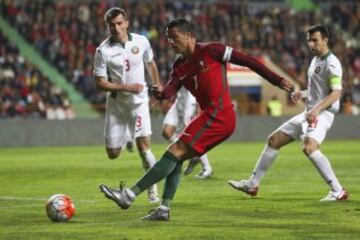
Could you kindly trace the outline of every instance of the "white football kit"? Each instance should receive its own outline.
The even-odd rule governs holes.
[[[106,111],[104,133],[106,146],[110,148],[119,148],[125,145],[127,140],[143,136],[147,136],[152,135],[149,108],[149,103],[148,90],[145,79],[144,66],[144,62],[151,62],[153,59],[153,52],[147,37],[133,33],[129,33],[129,38],[125,45],[112,41],[110,37],[100,44],[96,50],[94,62],[94,77],[106,77],[109,82],[116,82],[125,84],[134,83],[144,84],[144,88],[142,92],[138,94],[121,91],[107,93]],[[128,136],[128,130],[132,136]]]
[[[295,116],[280,126],[276,131],[281,131],[289,135],[295,139],[307,137],[314,139],[320,144],[322,143],[325,138],[327,132],[333,124],[334,116],[339,110],[339,99],[328,108],[324,110],[318,115],[316,121],[310,125],[306,120],[306,113],[314,107],[328,95],[331,90],[341,90],[342,86],[341,82],[342,76],[342,69],[339,59],[332,53],[330,52],[323,57],[314,57],[312,60],[308,70],[308,83],[306,103],[306,107],[305,111]]]
[[[177,97],[175,101],[166,114],[165,118],[164,119],[163,125],[168,124],[166,125],[176,126],[178,132],[182,131],[185,126],[189,124],[189,123],[196,113],[197,104],[195,98],[188,90],[183,87],[177,92]]]

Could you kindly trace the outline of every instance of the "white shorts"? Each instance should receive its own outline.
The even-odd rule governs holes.
[[[300,113],[281,125],[276,131],[281,131],[295,139],[299,139],[303,141],[305,137],[311,138],[317,141],[319,145],[322,143],[326,136],[327,131],[331,128],[335,117],[334,113],[327,111],[322,111],[318,117],[316,123],[309,125],[306,119],[306,112]]]
[[[119,103],[112,98],[108,98],[106,111],[105,120],[104,134],[106,147],[111,148],[119,148],[124,146],[128,140],[140,137],[152,135],[151,127],[151,123],[148,102],[144,102],[139,104],[123,104]]]
[[[183,112],[179,112],[178,108],[177,107],[177,99],[172,106],[170,108],[166,114],[163,123],[163,125],[167,125],[176,126],[177,130],[181,131],[189,124],[191,120],[194,116],[196,111],[196,103],[194,104],[188,104]]]

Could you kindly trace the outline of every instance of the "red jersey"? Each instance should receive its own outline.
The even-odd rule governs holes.
[[[271,71],[266,67],[253,58],[236,51],[219,43],[197,43],[191,59],[179,58],[175,63],[172,70],[169,81],[162,92],[162,97],[169,98],[173,97],[182,85],[194,95],[202,110],[200,114],[184,129],[179,138],[199,154],[200,156],[225,140],[232,134],[235,128],[236,120],[236,116],[232,105],[226,78],[226,62],[229,61],[234,64],[246,66],[258,73],[273,84],[280,85],[283,79]]]
[[[214,42],[212,43],[207,43],[201,42],[196,44],[195,50],[191,59],[179,58],[175,63],[168,82],[163,91],[164,98],[170,98],[174,96],[181,86],[183,86],[191,92],[199,104],[202,110],[209,108],[224,108],[232,106],[226,75],[226,62],[229,61],[234,64],[246,66],[253,70],[273,84],[278,85],[282,82],[282,78],[274,73],[254,58],[250,57],[223,45],[223,44]]]

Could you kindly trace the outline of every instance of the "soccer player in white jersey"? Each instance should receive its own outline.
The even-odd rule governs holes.
[[[105,134],[106,151],[109,159],[114,159],[118,157],[128,141],[134,137],[142,160],[142,164],[145,170],[150,168],[154,165],[156,161],[155,157],[150,148],[151,124],[150,119],[148,90],[146,84],[144,73],[144,64],[154,85],[159,85],[159,79],[158,69],[153,57],[153,52],[148,39],[144,36],[128,32],[129,23],[126,12],[122,9],[118,8],[111,8],[105,13],[104,18],[110,32],[110,36],[100,44],[96,50],[94,61],[94,76],[98,89],[108,91],[106,107],[105,123],[104,136]],[[149,202],[159,202],[156,184],[148,189]]]
[[[171,143],[175,141],[180,133],[190,122],[192,118],[196,115],[197,109],[197,105],[195,97],[186,89],[182,87],[177,94],[177,98],[165,116],[163,124],[163,128],[162,133],[163,137],[170,141]],[[202,166],[202,171],[194,176],[199,179],[204,179],[209,178],[212,174],[212,168],[210,164],[206,153],[200,157],[192,158],[184,172],[184,175],[187,175],[191,173],[196,164],[200,162]]]
[[[273,162],[277,156],[280,148],[297,139],[301,138],[303,145],[303,151],[307,158],[311,161],[330,188],[329,194],[319,201],[333,201],[346,200],[348,197],[348,193],[339,182],[335,174],[327,157],[320,151],[319,146],[325,138],[327,132],[333,124],[335,114],[339,109],[339,100],[341,95],[342,85],[342,67],[337,57],[329,50],[329,33],[325,26],[321,25],[314,25],[307,32],[307,38],[310,51],[314,56],[308,70],[308,90],[292,92],[292,99],[295,103],[304,97],[306,100],[306,107],[305,111],[287,121],[269,136],[267,143],[249,179],[239,181],[229,180],[228,182],[231,186],[252,196],[256,195],[258,191],[258,187],[262,178],[266,171]]]

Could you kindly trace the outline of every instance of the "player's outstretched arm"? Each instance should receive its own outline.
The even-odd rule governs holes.
[[[296,103],[300,100],[307,97],[307,93],[308,94],[307,90],[302,90],[304,91],[296,91],[291,93],[291,99],[293,103]]]
[[[160,100],[165,99],[165,96],[163,94],[163,89],[161,85],[160,84],[158,85],[151,85],[149,89],[152,96],[153,96],[157,99]]]
[[[236,64],[236,65],[240,65],[248,67],[252,70],[257,73],[271,83],[287,91],[291,91],[293,88],[292,82],[278,75],[272,71],[263,64],[261,63],[256,59],[252,57],[239,52],[235,50],[233,50],[231,55],[230,62]]]
[[[292,83],[288,80],[278,75],[254,58],[237,51],[230,47],[227,47],[220,43],[215,42],[207,45],[207,49],[208,49],[213,58],[220,62],[224,61],[228,61],[234,64],[248,67],[252,70],[257,73],[271,83],[287,91],[292,91],[293,87]]]
[[[342,90],[334,90],[328,95],[313,108],[306,113],[306,118],[309,123],[313,122],[320,113],[322,111],[326,109],[331,106],[334,102],[340,99]]]
[[[124,91],[134,93],[136,94],[142,92],[144,88],[144,85],[135,83],[136,84],[125,84],[109,82],[107,81],[106,77],[95,77],[95,82],[98,89],[104,91]]]
[[[145,65],[150,77],[151,81],[152,81],[152,85],[160,85],[160,79],[159,75],[158,68],[154,60],[150,61],[152,62],[146,62]]]

